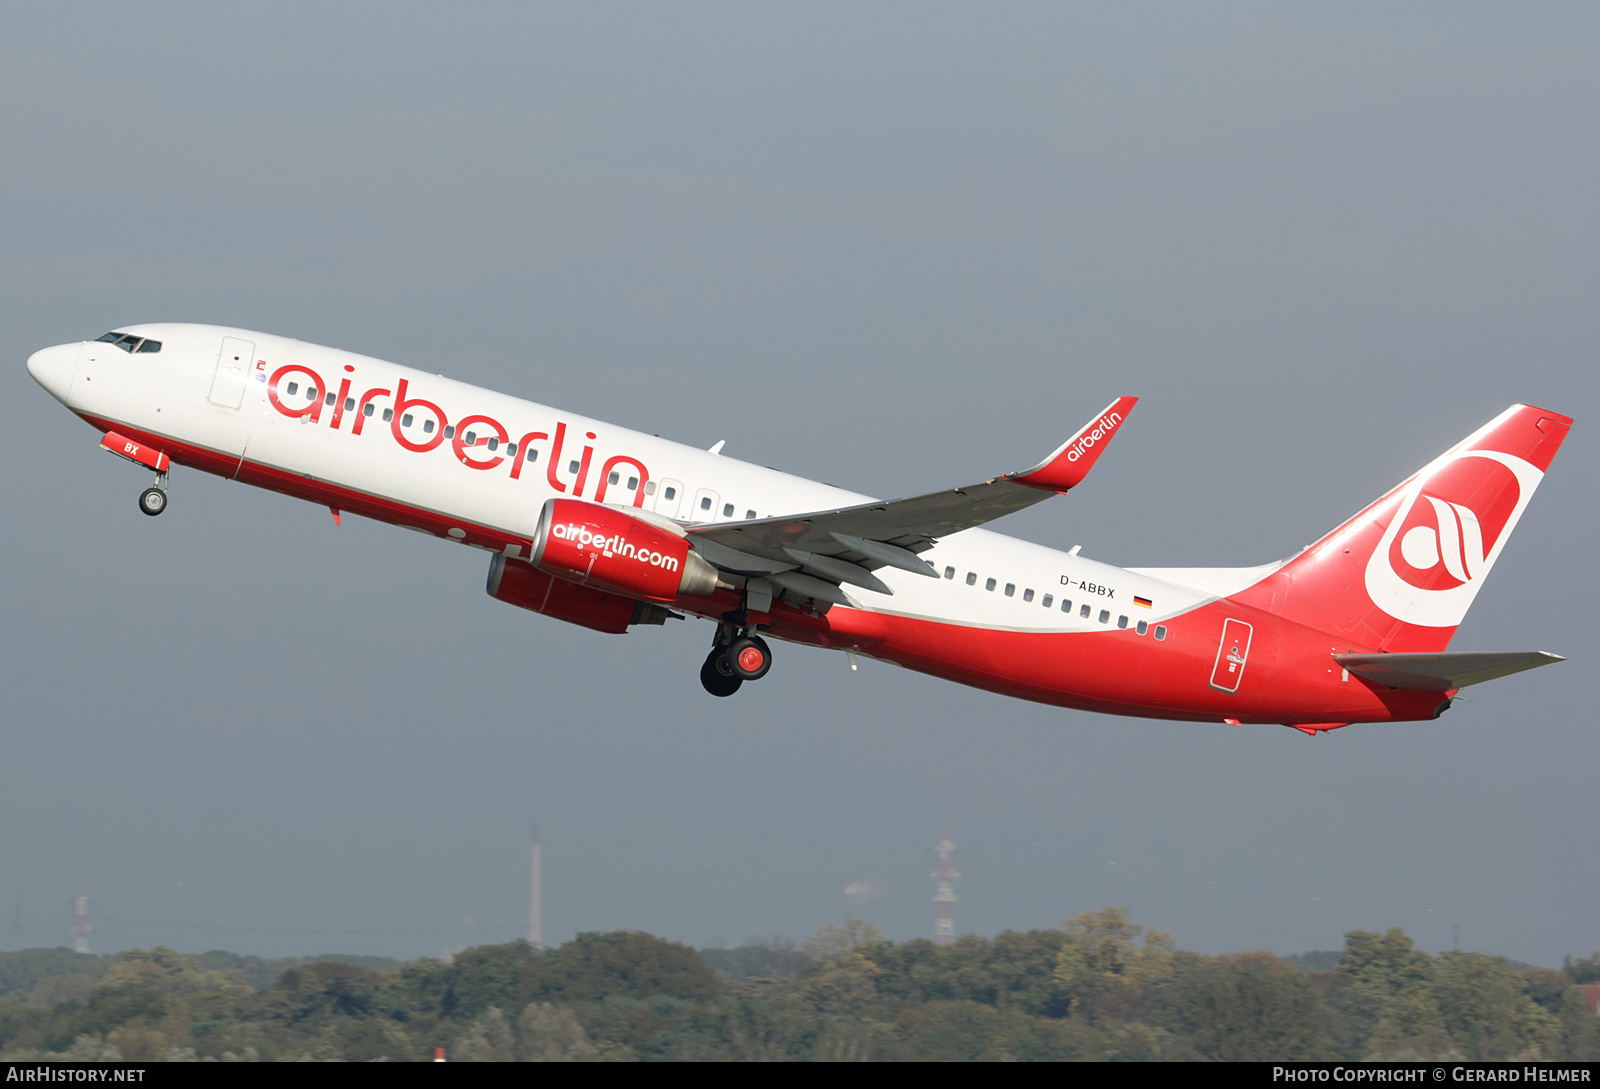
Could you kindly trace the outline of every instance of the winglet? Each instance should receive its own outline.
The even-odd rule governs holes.
[[[1064,493],[1081,483],[1095,463],[1104,445],[1120,427],[1139,398],[1124,395],[1116,400],[1038,465],[1026,471],[1008,475],[1016,483],[1039,489]]]

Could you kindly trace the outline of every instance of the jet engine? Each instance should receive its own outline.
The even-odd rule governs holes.
[[[717,590],[717,569],[691,549],[687,540],[673,523],[659,524],[619,508],[573,499],[550,499],[544,505],[533,537],[531,563],[546,573],[584,587],[627,595],[632,598],[669,604],[682,595],[705,595]]]
[[[668,617],[677,615],[662,606],[577,584],[558,578],[518,560],[510,560],[497,553],[491,560],[486,590],[495,599],[557,619],[606,633],[621,634],[631,625],[664,623]]]

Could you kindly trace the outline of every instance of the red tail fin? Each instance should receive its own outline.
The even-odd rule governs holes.
[[[1529,406],[1516,404],[1265,579],[1238,594],[1235,599],[1366,647],[1395,652],[1444,650],[1493,565],[1573,422],[1569,417]]]

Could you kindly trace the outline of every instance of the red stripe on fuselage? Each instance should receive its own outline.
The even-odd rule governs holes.
[[[1006,631],[836,606],[818,617],[783,602],[775,603],[767,633],[781,639],[836,649],[851,649],[921,672],[1012,697],[1094,712],[1174,720],[1303,723],[1418,720],[1432,718],[1442,699],[1440,693],[1388,688],[1344,675],[1330,655],[1373,648],[1334,642],[1330,636],[1225,599],[1161,621],[1169,636],[1160,641],[1133,628],[1083,632]],[[116,431],[162,452],[179,464],[383,522],[412,527],[494,551],[531,544],[528,538],[235,456],[90,415],[81,416],[99,431]],[[1238,692],[1223,693],[1208,685],[1225,621],[1230,618],[1253,624],[1256,632]],[[711,596],[678,599],[676,607],[714,621],[740,605],[737,595],[724,591]],[[466,532],[463,539],[447,536],[451,528]]]

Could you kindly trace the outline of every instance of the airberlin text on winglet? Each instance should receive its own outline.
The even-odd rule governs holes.
[[[1109,405],[1093,420],[1036,467],[1010,477],[1017,483],[1036,488],[1064,493],[1082,482],[1096,461],[1104,445],[1120,427],[1139,398],[1124,395]]]
[[[1123,418],[1120,412],[1112,412],[1105,416],[1102,416],[1093,428],[1076,439],[1068,449],[1065,456],[1069,462],[1076,462],[1099,440],[1105,437],[1121,423]]]

